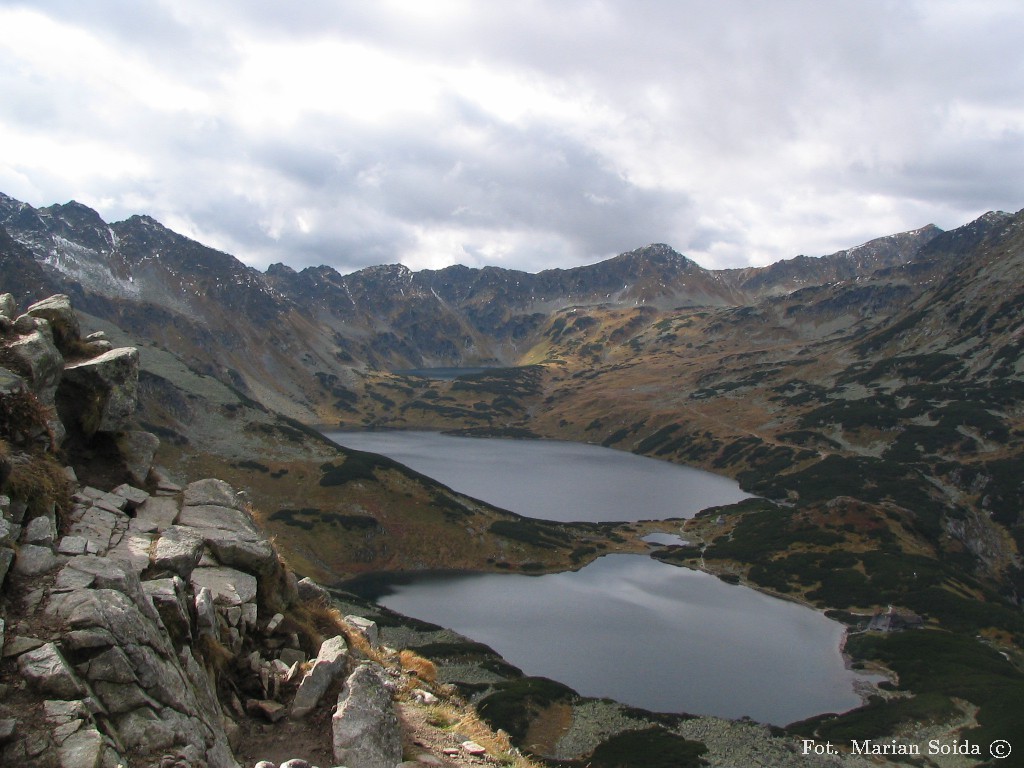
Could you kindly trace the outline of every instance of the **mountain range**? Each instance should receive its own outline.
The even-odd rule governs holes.
[[[343,276],[327,265],[297,271],[278,263],[261,273],[231,256],[174,233],[146,215],[108,224],[93,210],[74,201],[38,209],[0,194],[0,254],[10,290],[20,299],[58,291],[70,294],[78,307],[182,353],[192,366],[234,385],[272,407],[298,417],[330,417],[333,391],[354,383],[353,371],[516,364],[543,334],[547,317],[568,307],[648,307],[658,309],[744,306],[768,297],[786,295],[798,289],[870,277],[879,270],[900,268],[912,262],[941,231],[933,226],[883,238],[821,258],[799,257],[761,268],[707,270],[663,244],[650,245],[594,265],[530,273],[493,267],[475,269],[459,266],[414,272],[401,265],[375,266]],[[920,280],[906,272],[899,281]]]
[[[94,211],[75,202],[38,209],[0,194],[0,285],[23,305],[57,292],[71,295],[85,330],[103,330],[114,343],[140,348],[140,426],[161,436],[158,460],[173,473],[223,478],[261,501],[260,521],[299,571],[331,583],[365,571],[441,568],[547,570],[580,567],[605,551],[643,551],[646,532],[684,530],[692,545],[663,547],[654,556],[828,609],[853,629],[846,650],[861,664],[879,664],[896,680],[859,710],[794,726],[790,732],[808,738],[878,738],[936,727],[977,740],[1010,739],[1024,714],[1024,482],[1024,213],[991,212],[948,232],[931,225],[819,257],[800,256],[760,268],[706,270],[665,244],[652,244],[593,265],[534,274],[492,267],[412,271],[401,265],[374,266],[344,276],[326,265],[297,271],[278,263],[261,272],[139,215],[109,225]],[[484,435],[556,438],[595,443],[729,475],[758,498],[681,521],[583,527],[531,521],[469,500],[392,462],[329,444],[309,424],[351,428],[429,428]],[[880,637],[862,632],[872,614],[891,608],[914,615],[927,630]],[[444,380],[412,369],[473,366],[483,370]]]

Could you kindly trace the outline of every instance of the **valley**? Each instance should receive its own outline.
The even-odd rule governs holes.
[[[360,573],[441,568],[554,572],[582,567],[602,553],[647,552],[642,535],[672,526],[556,523],[527,519],[468,498],[390,460],[340,447],[321,437],[320,429],[426,429],[473,435],[555,439],[592,443],[727,475],[756,497],[699,514],[683,526],[688,545],[666,545],[653,554],[665,563],[702,570],[822,609],[852,629],[846,648],[855,665],[886,668],[892,680],[859,709],[790,726],[789,735],[820,739],[912,737],[931,729],[985,743],[1019,733],[1024,716],[1024,613],[1022,442],[1024,427],[1024,214],[990,213],[949,233],[929,226],[819,258],[801,257],[760,269],[709,271],[663,245],[648,246],[596,265],[533,275],[492,268],[413,272],[394,264],[343,276],[326,267],[295,271],[281,264],[261,273],[140,216],[110,225],[76,202],[39,210],[0,196],[0,255],[5,285],[19,300],[62,292],[71,295],[85,327],[140,348],[140,427],[161,437],[158,461],[173,474],[220,477],[249,493],[265,527],[297,571],[333,585]],[[895,633],[863,632],[872,616],[890,608],[920,619],[922,627]],[[437,366],[474,366],[486,369],[444,381],[391,371]]]

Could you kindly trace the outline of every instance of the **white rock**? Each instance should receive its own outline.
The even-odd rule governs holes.
[[[191,575],[191,583],[195,589],[208,588],[212,594],[215,605],[226,606],[240,605],[254,600],[257,593],[257,579],[251,575],[228,567],[201,567],[194,570]]]
[[[371,620],[360,616],[352,615],[348,615],[344,617],[344,621],[366,638],[370,645],[375,647],[378,643],[379,639],[379,633],[377,623]]]
[[[292,704],[291,717],[297,719],[303,717],[319,704],[320,700],[330,685],[343,671],[348,651],[347,644],[341,635],[322,642],[316,661],[300,683]]]
[[[30,520],[23,531],[22,538],[25,543],[43,546],[51,546],[55,539],[55,531],[53,522],[47,515],[41,515]]]
[[[335,760],[340,764],[357,765],[361,768],[394,768],[402,759],[401,735],[397,714],[380,672],[372,665],[361,665],[350,675],[340,696],[332,720],[333,747]]]

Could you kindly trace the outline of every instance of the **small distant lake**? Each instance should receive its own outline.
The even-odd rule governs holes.
[[[656,546],[668,546],[672,545],[681,546],[692,544],[689,541],[684,539],[679,535],[666,533],[656,532],[642,537],[643,541]]]
[[[598,446],[563,441],[457,437],[422,431],[392,431],[384,432],[328,432],[326,436],[344,446],[385,455],[460,492],[526,516],[559,521],[634,521],[644,519],[687,518],[708,507],[734,503],[749,497],[734,480],[708,472]]]
[[[729,585],[708,574],[670,566],[640,555],[607,555],[577,572],[537,576],[490,574],[398,576],[363,594],[398,612],[449,627],[473,639],[489,645],[528,675],[549,677],[569,685],[583,695],[605,697],[654,711],[695,713],[737,718],[747,715],[761,722],[782,725],[828,711],[846,711],[862,703],[852,687],[857,674],[846,669],[839,649],[844,627],[814,610],[767,596],[747,587]]]
[[[393,370],[394,374],[439,380],[453,380],[461,376],[481,373],[492,370],[499,370],[498,368],[488,367],[430,367],[432,368],[409,369]]]

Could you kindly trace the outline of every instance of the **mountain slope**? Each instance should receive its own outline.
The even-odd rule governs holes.
[[[94,211],[76,202],[36,209],[0,193],[0,224],[34,257],[48,284],[35,298],[58,289],[75,297],[76,305],[181,353],[190,365],[240,389],[272,408],[308,420],[332,421],[345,412],[359,386],[359,370],[519,363],[542,341],[552,314],[573,307],[742,307],[763,296],[784,294],[798,286],[819,286],[841,279],[867,278],[879,267],[907,263],[937,230],[933,227],[883,239],[818,260],[803,257],[760,269],[709,271],[664,245],[647,246],[595,265],[532,274],[490,267],[479,269],[457,267],[414,273],[399,265],[372,267],[345,276],[326,266],[295,271],[279,264],[260,274],[232,257],[175,234],[147,216],[137,216],[108,225]]]

